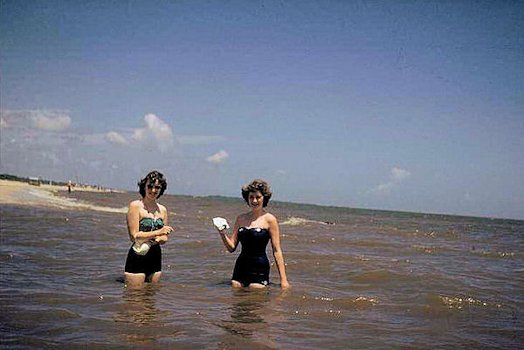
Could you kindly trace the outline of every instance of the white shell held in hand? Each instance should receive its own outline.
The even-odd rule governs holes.
[[[220,231],[225,229],[229,229],[230,227],[226,219],[220,217],[217,217],[213,218],[213,223],[216,228]]]
[[[149,250],[151,246],[151,242],[147,241],[148,242],[139,243],[141,242],[135,242],[135,244],[133,245],[133,249],[137,255],[146,255]]]

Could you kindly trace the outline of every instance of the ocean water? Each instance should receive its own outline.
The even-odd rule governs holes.
[[[177,229],[169,242],[163,246],[163,275],[161,283],[134,290],[127,289],[122,281],[124,263],[129,246],[124,207],[138,195],[131,193],[73,193],[60,200],[71,204],[63,207],[0,206],[1,230],[0,243],[0,347],[7,349],[118,349],[122,348],[163,349],[524,349],[524,221],[376,211],[271,202],[268,209],[278,217],[281,224],[282,242],[291,289],[282,292],[269,246],[268,255],[272,264],[270,289],[262,291],[232,290],[229,281],[238,251],[232,254],[226,251],[211,223],[212,216],[222,216],[232,222],[237,214],[247,209],[241,200],[167,195],[159,200],[170,209],[170,221]]]

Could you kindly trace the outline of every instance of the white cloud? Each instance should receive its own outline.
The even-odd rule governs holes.
[[[71,126],[72,120],[67,111],[40,109],[42,110],[4,110],[0,111],[2,128],[6,127],[10,127],[26,129],[37,129],[49,131],[63,131]]]
[[[72,143],[77,142],[79,138],[77,134],[66,129],[71,125],[71,119],[66,111],[43,110],[0,110],[0,124],[2,131],[2,147],[9,151],[18,147],[22,150],[26,150],[30,148],[36,150],[44,150],[54,147],[64,147],[67,149]],[[3,130],[9,130],[9,133],[4,133]]]
[[[133,138],[138,141],[142,141],[145,140],[146,136],[146,130],[144,129],[135,129],[133,133]]]
[[[173,133],[170,126],[155,115],[153,114],[147,114],[144,118],[148,129],[154,136],[156,140],[164,142],[168,141],[172,142],[173,138]]]
[[[67,112],[39,110],[16,110],[8,111],[0,109],[0,124],[1,128],[0,147],[1,153],[0,172],[29,176],[36,175],[51,179],[64,180],[77,178],[81,182],[95,182],[112,186],[133,187],[142,172],[153,168],[164,167],[165,174],[183,163],[189,170],[185,172],[191,181],[178,180],[186,186],[200,186],[201,181],[194,177],[195,167],[188,163],[195,161],[194,154],[200,153],[201,159],[197,166],[205,168],[205,164],[212,164],[216,167],[220,167],[229,162],[230,155],[220,146],[202,154],[200,148],[189,157],[185,157],[184,152],[195,146],[214,143],[219,145],[226,139],[217,135],[176,135],[170,118],[163,119],[153,114],[144,114],[135,119],[134,125],[125,124],[106,126],[102,125],[94,131],[88,128],[77,128]],[[141,162],[128,162],[137,157]],[[159,157],[165,161],[159,166]],[[159,151],[168,151],[158,156]]]
[[[50,113],[39,113],[33,116],[33,125],[38,129],[54,131],[61,131],[66,129],[70,126],[71,122],[71,118],[67,115]]]
[[[229,158],[229,154],[224,150],[222,150],[206,158],[207,161],[211,163],[218,164],[222,163],[228,159]]]
[[[96,145],[106,145],[108,141],[108,137],[106,132],[106,134],[98,133],[94,133],[92,134],[78,135],[78,139],[84,144],[91,145],[91,146]]]
[[[390,172],[389,181],[378,185],[369,192],[380,195],[389,193],[402,182],[406,179],[411,176],[411,172],[407,170],[397,167],[393,167]]]
[[[372,192],[377,193],[387,193],[391,192],[392,188],[394,187],[394,183],[392,182],[388,182],[379,185],[372,190]]]
[[[144,120],[146,125],[144,128],[136,129],[133,132],[133,137],[135,140],[143,142],[154,141],[158,146],[161,151],[166,151],[173,146],[174,142],[174,138],[172,130],[170,126],[157,116],[153,114],[148,114],[144,116]]]
[[[410,172],[404,169],[402,169],[397,167],[393,167],[391,171],[391,179],[394,181],[401,181],[409,177],[411,174]]]
[[[113,132],[109,132],[106,134],[106,138],[109,142],[122,145],[126,145],[128,143],[126,139],[120,134],[117,132],[111,131]]]

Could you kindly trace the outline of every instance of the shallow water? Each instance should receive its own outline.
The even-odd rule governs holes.
[[[506,349],[523,348],[524,222],[518,221],[363,210],[280,203],[272,203],[269,208],[281,221],[282,242],[292,290],[281,292],[276,267],[271,268],[271,287],[265,291],[231,290],[229,281],[237,252],[231,254],[226,251],[212,226],[211,217],[224,216],[231,222],[245,207],[240,200],[165,195],[160,201],[170,209],[170,222],[177,227],[176,233],[163,248],[163,276],[160,285],[146,285],[142,290],[129,290],[122,282],[122,271],[129,245],[124,214],[109,208],[120,208],[137,195],[126,193],[101,194],[75,192],[68,196],[78,204],[67,209],[6,206],[0,207],[1,227],[0,336],[2,348],[86,348],[261,349],[401,349]]]

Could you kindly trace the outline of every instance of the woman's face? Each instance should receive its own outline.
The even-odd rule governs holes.
[[[159,182],[158,180],[151,182],[149,179],[146,184],[146,197],[148,197],[151,199],[156,199],[161,191],[162,187]]]
[[[257,192],[250,192],[248,198],[248,203],[251,208],[255,208],[262,207],[263,205],[264,197],[260,191],[255,191]]]

